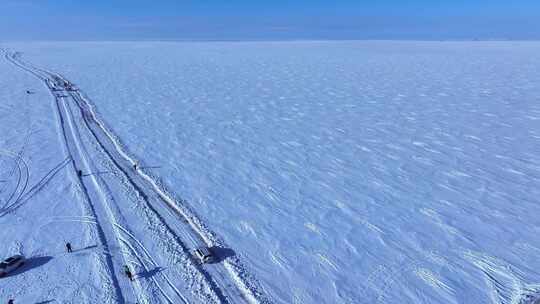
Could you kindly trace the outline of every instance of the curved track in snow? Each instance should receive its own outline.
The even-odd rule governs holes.
[[[118,302],[161,303],[191,303],[195,302],[214,303],[270,303],[269,299],[261,292],[258,284],[245,269],[238,257],[224,257],[218,264],[200,265],[190,252],[200,246],[228,248],[185,204],[168,191],[152,176],[143,169],[133,167],[140,162],[128,154],[118,139],[99,118],[88,98],[68,80],[61,75],[38,68],[20,60],[20,54],[5,51],[5,59],[37,77],[46,84],[54,98],[59,127],[67,156],[71,161],[74,176],[83,190],[85,200],[91,205],[103,244],[108,248],[117,248],[120,254],[108,254],[107,263],[113,276]],[[122,275],[122,265],[129,265],[136,273],[136,280],[131,285]],[[102,175],[95,172],[107,172]]]
[[[0,216],[2,216],[10,210],[12,205],[17,202],[24,193],[28,184],[29,174],[29,170],[28,166],[23,158],[18,154],[8,151],[0,150],[0,155],[8,158],[12,159],[14,164],[12,168],[8,173],[7,177],[12,178],[16,175],[16,181],[12,188],[13,188],[6,197],[3,201],[0,201]],[[0,193],[5,192],[7,186],[3,185],[2,189],[0,189]]]

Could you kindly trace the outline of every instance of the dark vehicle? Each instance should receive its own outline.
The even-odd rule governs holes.
[[[0,277],[3,277],[25,264],[25,257],[21,255],[15,255],[1,262],[0,263]]]

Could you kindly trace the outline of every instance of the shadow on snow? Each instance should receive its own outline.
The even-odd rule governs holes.
[[[209,248],[214,255],[215,257],[214,261],[210,264],[219,263],[230,257],[232,257],[236,255],[236,254],[233,249],[214,246]]]
[[[44,256],[42,257],[36,257],[28,258],[22,266],[12,272],[7,274],[4,278],[15,276],[35,268],[41,267],[53,259],[53,257],[49,256]]]
[[[136,277],[137,278],[150,278],[155,275],[164,270],[164,268],[160,267],[155,267],[154,269],[147,271],[146,270],[137,274]]]

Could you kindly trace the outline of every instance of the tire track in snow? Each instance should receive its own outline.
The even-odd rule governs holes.
[[[54,102],[56,110],[55,114],[58,124],[59,134],[63,143],[63,150],[73,161],[71,162],[72,172],[77,172],[78,170],[76,162],[73,157],[76,153],[72,150],[76,148],[73,143],[74,139],[69,136],[65,125],[66,121],[60,107],[59,100],[52,90],[51,83],[46,75],[41,74],[29,68],[18,62],[16,58],[18,54],[11,54],[4,50],[6,59],[13,64],[32,74],[44,82],[51,92],[55,102]],[[98,235],[101,242],[105,247],[105,260],[107,267],[108,276],[111,278],[117,302],[124,303],[126,300],[121,290],[120,283],[115,274],[115,268],[113,260],[113,257],[108,249],[109,247],[107,234],[100,222],[98,218],[96,209],[92,202],[89,192],[86,186],[80,178],[74,177],[79,188],[83,194],[83,200],[89,208],[96,219],[97,224]]]
[[[114,136],[106,132],[103,126],[96,117],[94,112],[79,91],[70,91],[69,93],[78,104],[85,124],[103,150],[114,164],[124,175],[137,192],[145,201],[147,205],[165,226],[175,237],[189,256],[189,251],[179,235],[185,237],[192,247],[205,246],[211,247],[212,245],[226,248],[206,227],[193,213],[186,208],[177,206],[168,193],[160,188],[157,182],[140,170],[136,170],[138,174],[132,175],[129,167],[125,167],[122,161],[127,155],[114,140]],[[199,270],[205,276],[222,303],[228,302],[223,292],[227,294],[228,298],[255,303],[269,303],[266,299],[262,298],[262,293],[253,291],[254,282],[246,282],[247,272],[237,259],[228,259],[224,261],[223,271],[215,271],[209,272],[200,266]],[[169,210],[176,214],[190,229],[186,232],[184,227],[179,234],[167,222],[148,200],[150,195],[146,192],[154,193],[165,203]],[[240,298],[226,289],[231,286],[235,286],[240,290]],[[54,73],[51,77],[66,85],[69,81]],[[144,181],[148,182],[149,178],[151,182],[150,189],[144,185]],[[129,166],[138,162],[130,158]],[[139,177],[143,177],[143,182],[134,182]],[[221,284],[216,285],[216,278],[220,278]],[[99,136],[100,132],[104,133],[104,136]],[[226,281],[232,281],[232,285]],[[98,125],[97,129],[92,127]]]
[[[77,125],[74,119],[74,115],[65,98],[69,98],[69,94],[65,94],[65,90],[55,95],[54,87],[58,89],[59,85],[50,80],[48,73],[44,76],[32,69],[30,72],[44,81],[51,91],[56,100],[56,105],[58,109],[60,123],[64,129],[62,133],[66,142],[69,142],[68,137],[72,140],[71,147],[77,148],[77,153],[70,151],[70,156],[79,155],[78,161],[80,166],[75,165],[75,171],[82,167],[89,172],[93,172],[91,163],[89,159],[88,155],[81,140],[81,135]],[[96,176],[92,175],[90,176],[94,183],[98,193],[97,196],[102,196],[101,200],[106,208],[106,212],[110,222],[117,223],[117,218],[106,201],[108,197],[112,199],[112,196],[104,183],[96,180]],[[118,247],[124,248],[121,251],[124,255],[130,252],[128,247],[125,247],[126,242],[121,237],[116,226],[111,229],[115,231]],[[146,303],[148,302],[141,296],[143,287],[138,286],[136,294],[138,294],[137,298]],[[97,201],[91,198],[87,188],[85,187],[84,191],[90,202]],[[71,137],[65,129],[66,124],[71,135]],[[129,258],[124,257],[123,265]],[[79,178],[80,182],[84,187],[84,182]],[[55,81],[59,81],[57,77],[54,77]],[[180,292],[175,287],[176,293]],[[136,286],[141,283],[135,282]],[[169,285],[172,285],[169,280]],[[60,85],[66,85],[65,83]],[[153,304],[155,301],[151,301]]]
[[[12,159],[14,164],[8,174],[7,178],[12,178],[15,173],[15,171],[18,171],[17,176],[17,181],[15,184],[14,190],[12,191],[11,192],[3,205],[0,209],[0,210],[4,210],[9,204],[13,197],[16,193],[18,190],[22,177],[22,171],[19,163],[17,158],[13,157],[15,154],[9,151],[4,151],[0,150],[0,155],[3,155],[4,157],[8,157]],[[7,181],[0,190],[0,193],[6,190],[7,186]]]
[[[95,193],[94,196],[97,196],[97,199],[89,200],[93,202],[98,201],[102,203],[97,206],[102,208],[103,216],[112,225],[111,230],[113,235],[108,239],[113,239],[119,248],[123,248],[122,252],[128,252],[121,241],[121,237],[114,224],[118,222],[119,218],[118,212],[116,212],[111,208],[114,204],[114,198],[104,181],[98,176],[94,175],[90,175],[90,179],[92,182]],[[67,121],[76,149],[77,147],[81,168],[88,172],[93,172],[95,171],[82,139],[80,132],[76,124],[75,119],[67,102],[68,100],[63,97],[56,100],[61,101],[59,106],[62,108],[62,112],[66,121]],[[143,287],[140,282],[134,282],[131,287],[135,297],[139,301],[147,302],[150,295],[143,292]],[[124,254],[120,257],[122,261],[117,261],[116,265],[126,265],[129,257]],[[129,289],[124,284],[123,289]],[[84,183],[81,178],[82,185]],[[117,276],[121,276],[119,273]]]
[[[155,222],[156,222],[162,226],[155,230],[160,231],[164,229],[169,230],[168,228],[159,215],[152,207],[152,206],[148,201],[148,197],[133,181],[125,169],[120,166],[101,143],[97,142],[98,146],[101,148],[101,152],[106,154],[108,160],[112,161],[114,165],[127,179],[130,185],[134,187],[138,195],[145,201],[148,206],[155,214],[153,217]],[[119,204],[110,204],[108,208],[109,215],[113,222],[116,229],[123,228],[119,233],[117,229],[119,239],[123,244],[130,243],[121,237],[121,232],[128,233],[132,235],[127,229],[122,227],[118,222],[128,223],[124,220],[119,220],[122,218],[120,209],[113,211],[113,209],[119,208]],[[156,235],[156,241],[167,239],[169,243],[174,243],[176,239],[172,239],[165,234]],[[174,293],[182,300],[186,300],[185,299],[174,285],[168,281]],[[111,193],[104,181],[101,181],[101,189],[105,189],[105,192]],[[71,110],[71,107],[66,103],[64,103],[69,112],[72,119],[74,119],[74,115]],[[163,292],[163,289],[159,283],[156,283],[156,287]],[[182,245],[182,250],[179,252],[187,253],[184,246]],[[110,200],[114,202],[113,194],[109,194],[107,195],[112,198]],[[80,132],[79,126],[75,126],[76,131]],[[167,299],[171,299],[169,295],[163,294]],[[130,252],[125,247],[123,252]],[[148,219],[143,222],[148,223]],[[152,278],[154,282],[158,282],[156,280]],[[79,132],[77,136],[81,137]],[[90,171],[94,171],[91,168]],[[117,206],[115,208],[111,206]],[[130,248],[134,248],[132,245]]]
[[[82,94],[79,89],[66,91],[77,103],[80,109],[84,121],[86,125],[93,134],[97,142],[109,156],[111,161],[123,172],[140,194],[147,196],[132,180],[127,170],[123,169],[116,159],[110,154],[114,151],[119,154],[119,161],[125,161],[132,165],[141,163],[130,156],[125,151],[120,141],[105,125],[97,116],[90,102]],[[195,242],[197,246],[204,245],[210,247],[215,246],[217,247],[228,248],[195,214],[195,213],[188,208],[184,200],[180,199],[175,199],[173,195],[158,182],[156,178],[148,174],[143,170],[139,168],[136,173],[150,185],[150,190],[156,193],[165,204],[184,221],[192,232],[188,234],[188,238],[193,239],[193,235],[203,243]],[[223,260],[223,273],[217,275],[222,278],[227,277],[232,280],[240,292],[244,301],[252,303],[271,303],[262,292],[257,280],[251,276],[237,256]],[[32,68],[48,75],[46,80],[49,86],[57,87],[73,87],[72,83],[59,74],[32,66]],[[113,149],[108,149],[104,147],[104,143],[110,143]],[[231,286],[228,284],[222,284],[222,286]],[[18,58],[20,53],[15,53]],[[92,127],[96,125],[97,129]],[[100,137],[98,134],[104,134]],[[222,298],[222,301],[227,301]]]
[[[12,157],[15,161],[15,164],[9,174],[11,178],[16,168],[19,173],[18,178],[17,185],[15,190],[7,200],[5,205],[8,205],[13,198],[13,197],[17,192],[20,185],[22,179],[25,178],[25,184],[18,197],[16,201],[20,199],[20,197],[26,189],[30,176],[29,167],[28,165],[22,156],[23,156],[32,134],[36,133],[36,131],[30,131],[31,127],[29,127],[23,143],[18,153],[13,152],[5,150],[0,150],[0,155]],[[5,190],[6,184],[0,189],[0,193]],[[26,170],[21,172],[21,162]],[[23,178],[23,172],[26,173]],[[25,115],[26,118],[29,115]],[[0,210],[3,209],[5,208],[0,208]]]
[[[12,203],[8,206],[4,206],[3,210],[0,213],[0,217],[12,212],[16,210],[26,203],[26,202],[32,198],[48,184],[56,175],[62,169],[68,165],[71,160],[69,157],[54,167],[39,181],[27,191],[23,193]]]
[[[0,217],[1,217],[8,213],[10,209],[11,204],[16,204],[24,194],[28,186],[29,179],[30,173],[28,165],[24,159],[22,158],[21,153],[17,154],[9,151],[1,150],[0,154],[13,158],[16,167],[18,172],[18,179],[15,187],[13,191],[4,204],[0,210]]]
[[[136,243],[146,256],[146,260],[151,263],[153,267],[157,268],[159,265],[155,262],[153,258],[149,252],[139,240],[126,229],[117,224],[114,224]],[[147,273],[153,270],[148,268],[143,260],[145,260],[137,250],[126,240],[123,238],[120,240],[125,243],[131,250],[138,259],[141,265]],[[161,272],[157,273],[163,277],[168,284],[175,292],[182,301],[187,304],[188,302],[186,298],[182,294],[171,282],[171,281],[166,275]],[[170,299],[157,280],[156,281],[153,275],[151,278],[155,283],[158,287],[163,295],[170,303],[174,304],[175,302]]]
[[[160,186],[156,180],[140,168],[136,170],[136,174],[149,184],[147,187],[141,187],[135,184],[127,169],[122,169],[121,164],[122,160],[126,161],[130,166],[141,163],[127,154],[116,136],[108,130],[98,117],[87,99],[78,91],[68,92],[78,104],[80,109],[85,123],[96,139],[120,170],[122,170],[131,183],[144,198],[148,197],[142,188],[146,188],[148,192],[154,192],[168,208],[180,217],[181,222],[185,222],[188,229],[187,238],[194,241],[194,245],[211,247],[214,246],[228,248],[223,241],[219,240],[193,212],[188,208],[183,200],[175,200],[171,194]],[[269,303],[270,301],[260,292],[258,284],[245,269],[245,268],[237,257],[224,260],[224,272],[228,274],[229,280],[232,280],[241,293],[243,300],[253,303]],[[58,74],[53,73],[54,77],[61,79],[65,84],[70,82]],[[114,152],[118,153],[118,157],[111,156]],[[226,277],[221,273],[218,277],[223,278]],[[111,148],[107,148],[103,145],[109,146],[110,143]],[[230,286],[225,283],[220,286]],[[92,127],[97,125],[97,129]],[[194,240],[194,235],[198,241]],[[222,301],[226,301],[221,297]]]
[[[175,200],[173,195],[142,169],[137,169],[134,176],[122,166],[123,162],[131,165],[140,163],[127,154],[116,136],[111,133],[98,118],[88,100],[77,90],[67,90],[73,85],[67,80],[58,74],[33,67],[19,60],[20,53],[15,53],[10,61],[40,78],[45,82],[57,100],[54,91],[62,88],[60,95],[67,93],[73,98],[80,110],[83,122],[102,149],[144,200],[173,235],[182,243],[181,238],[177,234],[178,224],[172,229],[148,201],[148,191],[154,194],[174,213],[178,216],[188,229],[181,233],[191,243],[197,245],[215,246],[227,248],[185,204],[184,200]],[[270,302],[262,293],[258,284],[245,269],[238,257],[224,259],[223,265],[223,271],[212,271],[212,277],[206,270],[200,269],[213,286],[213,277],[219,277],[220,281],[224,280],[231,280],[241,294],[240,299],[226,290],[227,296],[232,299],[245,300],[251,303],[266,303]],[[222,282],[220,287],[214,285],[214,288],[222,302],[227,302],[219,290],[231,285]],[[135,177],[142,179],[145,183],[132,181]],[[180,245],[187,251],[186,245]],[[111,155],[112,151],[119,155]]]

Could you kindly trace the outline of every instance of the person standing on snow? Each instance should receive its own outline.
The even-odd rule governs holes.
[[[126,275],[129,279],[131,281],[133,281],[133,275],[131,271],[127,265],[124,266],[124,271]]]
[[[66,249],[68,253],[72,253],[72,247],[70,243],[68,241],[66,244]]]

